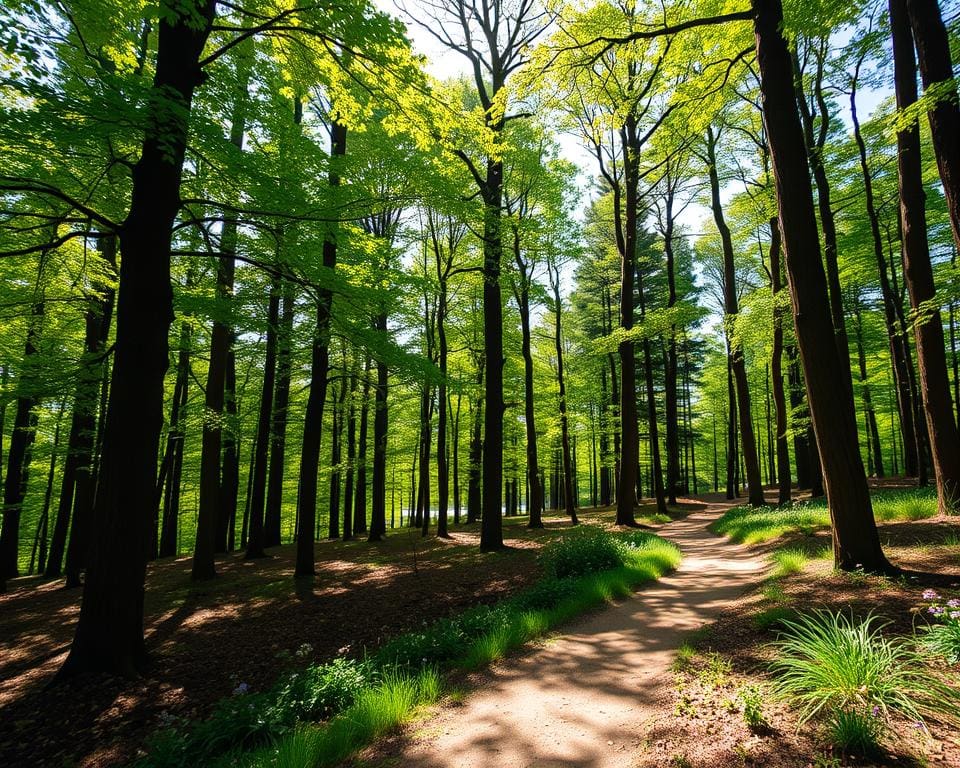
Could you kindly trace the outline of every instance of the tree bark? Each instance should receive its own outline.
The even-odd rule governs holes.
[[[836,390],[844,367],[850,368],[835,345],[821,343],[834,332],[826,276],[824,272],[803,134],[794,93],[790,54],[782,32],[783,18],[781,0],[753,0],[754,24],[764,121],[769,142],[795,327],[805,377],[810,411],[817,439],[832,522],[835,566],[845,570],[863,569],[869,572],[888,572],[893,570],[883,553],[878,536],[859,447],[852,397]]]
[[[776,448],[778,501],[779,505],[789,504],[791,500],[791,477],[789,451],[787,438],[788,418],[782,371],[783,341],[783,313],[777,306],[777,296],[782,289],[781,236],[778,218],[774,215],[769,222],[771,237],[769,252],[769,257],[772,293],[774,297],[774,333],[771,363],[771,372],[776,428]]]
[[[939,513],[954,513],[960,505],[960,437],[954,417],[946,359],[943,329],[935,288],[928,244],[922,171],[921,145],[919,127],[915,123],[897,130],[898,166],[904,273],[912,310],[916,317],[914,328],[928,439],[936,478]],[[895,86],[898,111],[907,109],[917,101],[916,69],[906,0],[890,0],[890,20],[893,39]],[[949,140],[955,144],[958,138],[955,134]]]
[[[282,509],[284,488],[283,483],[286,466],[286,435],[291,383],[292,361],[292,343],[295,299],[292,281],[284,280],[282,284],[282,307],[277,334],[277,358],[275,390],[272,405],[270,436],[270,460],[268,473],[264,522],[265,547],[279,546],[281,542]]]
[[[192,0],[167,11],[160,19],[155,75],[146,114],[148,121],[140,158],[133,169],[130,211],[120,230],[121,261],[113,369],[96,500],[95,525],[79,619],[70,652],[58,675],[60,679],[82,672],[102,671],[131,675],[142,670],[147,658],[143,638],[143,597],[146,567],[147,525],[154,496],[158,441],[162,425],[163,381],[168,364],[168,331],[173,318],[170,261],[172,225],[180,206],[179,194],[192,94],[203,78],[199,60],[215,15],[214,0]]]
[[[333,296],[329,288],[318,291],[311,361],[311,382],[306,409],[301,456],[297,508],[297,552],[295,576],[306,576],[315,574],[315,559],[314,542],[316,522],[317,482],[317,470],[319,465],[324,405],[328,383],[329,363],[329,331]],[[332,193],[340,184],[338,162],[346,153],[347,128],[343,125],[334,121],[331,125],[331,166],[328,177],[328,185]],[[323,267],[332,273],[336,266],[337,256],[337,230],[335,222],[323,243]]]

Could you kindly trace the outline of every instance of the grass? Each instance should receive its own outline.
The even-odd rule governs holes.
[[[810,558],[803,550],[795,548],[788,548],[774,552],[770,558],[774,565],[774,569],[772,575],[773,578],[779,578],[801,572]]]
[[[829,511],[824,498],[808,502],[800,502],[786,507],[767,507],[755,508],[744,506],[732,508],[711,525],[711,530],[718,534],[727,536],[736,543],[756,544],[790,534],[812,535],[816,530],[830,526]],[[905,520],[914,521],[936,516],[937,504],[935,492],[930,489],[880,490],[872,495],[873,507],[876,519],[884,521]]]
[[[817,715],[824,715],[836,722],[839,713],[854,713],[875,719],[884,727],[890,715],[894,713],[921,724],[926,717],[960,724],[960,692],[938,681],[924,663],[924,657],[908,644],[884,637],[881,631],[885,624],[873,615],[861,620],[828,611],[815,611],[784,622],[785,632],[775,644],[778,655],[771,665],[779,693],[798,707],[801,725]]]

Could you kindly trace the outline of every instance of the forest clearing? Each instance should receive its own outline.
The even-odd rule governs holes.
[[[464,766],[960,765],[960,328],[960,97],[960,3],[942,0],[4,0],[0,18],[0,765],[176,767],[385,765]]]

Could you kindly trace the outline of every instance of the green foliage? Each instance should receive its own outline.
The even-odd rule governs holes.
[[[950,664],[960,664],[960,599],[956,598],[944,599],[932,589],[924,590],[923,597],[927,604],[922,615],[931,620],[927,625],[920,627],[921,632],[920,645],[932,653],[943,658]]]
[[[880,718],[862,710],[855,708],[851,709],[839,709],[832,714],[827,726],[828,737],[832,745],[842,750],[863,756],[873,756],[880,753],[880,739],[884,729]]]
[[[748,685],[741,688],[738,693],[738,697],[744,721],[751,730],[758,731],[767,727],[768,723],[763,711],[763,704],[764,696],[762,691],[757,685]]]
[[[608,533],[594,527],[584,526],[569,535],[547,545],[540,552],[539,561],[546,575],[551,578],[560,579],[588,574],[623,566],[623,552],[616,539]]]
[[[886,638],[880,633],[884,624],[873,614],[862,620],[826,611],[815,611],[784,622],[784,635],[774,645],[778,656],[771,664],[778,692],[799,708],[801,724],[822,713],[832,718],[839,712],[853,712],[876,718],[884,724],[893,713],[920,723],[927,717],[958,722],[960,692],[936,680],[925,665],[923,657],[906,643]]]
[[[793,574],[802,571],[804,566],[810,559],[803,550],[794,548],[789,548],[776,551],[771,555],[771,559],[774,565],[773,577],[777,578]]]

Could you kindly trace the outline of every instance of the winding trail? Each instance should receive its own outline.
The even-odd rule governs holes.
[[[709,532],[706,527],[731,505],[725,502],[709,502],[706,508],[659,528],[656,533],[679,544],[684,556],[680,568],[622,602],[567,626],[561,635],[488,671],[486,684],[468,695],[462,705],[445,707],[400,749],[398,764],[429,768],[553,768],[559,766],[606,768],[637,765],[643,750],[656,736],[657,720],[673,715],[667,704],[674,684],[670,664],[683,635],[698,628],[734,604],[746,589],[762,581],[766,565],[763,556],[742,546],[733,545]]]

